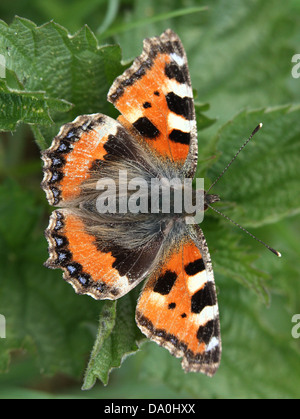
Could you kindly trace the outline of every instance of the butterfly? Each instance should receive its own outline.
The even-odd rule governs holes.
[[[108,93],[108,100],[120,111],[120,116],[115,120],[101,113],[78,116],[73,122],[63,125],[49,148],[42,152],[44,177],[42,185],[50,205],[59,207],[51,214],[48,228],[45,232],[49,247],[49,257],[45,265],[50,268],[62,268],[64,280],[70,283],[78,294],[87,294],[96,299],[118,299],[147,278],[137,303],[136,314],[136,324],[147,337],[169,350],[172,355],[182,359],[182,366],[185,371],[201,372],[209,376],[214,374],[219,366],[221,355],[221,342],[218,305],[211,259],[205,238],[198,224],[188,223],[186,213],[139,211],[116,211],[125,195],[119,194],[115,201],[114,212],[98,212],[99,194],[103,191],[99,181],[109,179],[119,192],[136,178],[144,180],[149,186],[152,179],[193,179],[196,171],[198,146],[196,122],[192,90],[186,54],[180,39],[172,30],[168,29],[161,36],[145,39],[142,53],[125,72],[114,81]],[[219,197],[204,193],[204,202],[215,202]],[[151,196],[147,194],[147,209],[152,208]],[[108,193],[102,203],[108,202],[113,195]]]

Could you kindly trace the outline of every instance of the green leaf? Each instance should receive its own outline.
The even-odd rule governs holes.
[[[82,388],[84,390],[90,389],[95,383],[98,377],[103,383],[107,384],[108,376],[108,368],[103,366],[103,353],[105,342],[110,336],[115,325],[116,315],[116,301],[112,302],[105,302],[102,309],[100,316],[99,326],[96,339],[90,357],[89,363],[86,370],[85,375],[84,382]]]
[[[10,26],[0,20],[0,54],[4,55],[7,69],[15,73],[20,85],[24,86],[22,90],[10,91],[11,96],[3,98],[0,104],[5,113],[0,121],[2,129],[14,129],[19,121],[36,124],[39,133],[38,138],[40,145],[43,141],[48,145],[63,123],[72,120],[80,114],[100,112],[106,113],[112,113],[112,106],[108,103],[106,98],[107,92],[113,81],[124,69],[120,62],[121,58],[120,47],[115,45],[99,47],[97,40],[87,25],[71,37],[67,30],[52,21],[39,27],[28,20],[21,18],[16,18]],[[10,116],[5,125],[6,115]],[[16,109],[11,107],[14,102]]]
[[[137,327],[135,321],[135,310],[137,298],[137,292],[134,291],[125,296],[117,302],[106,302],[101,312],[98,332],[97,336],[86,372],[82,389],[85,390],[89,389],[94,385],[97,378],[102,381],[105,386],[108,382],[109,374],[113,368],[118,368],[129,354],[136,352],[139,347],[139,343],[143,338],[141,333]]]
[[[259,256],[258,250],[258,246],[252,238],[244,240],[246,244],[242,241],[244,233],[237,231],[225,220],[218,216],[211,217],[208,212],[202,225],[211,254],[213,254],[213,267],[217,279],[219,274],[231,279],[229,281],[236,281],[243,286],[255,292],[259,298],[264,304],[269,305],[270,301],[270,296],[268,288],[271,278],[269,274],[261,269],[259,269],[254,265]]]
[[[11,89],[7,87],[4,81],[0,79],[0,130],[6,131],[11,130],[9,131],[15,130],[18,123],[21,122],[31,124],[39,124],[47,126],[53,124],[50,114],[50,108],[64,112],[70,108],[70,104],[66,101],[55,99],[48,99],[43,92],[35,92],[16,90]]]
[[[300,175],[300,129],[299,124],[300,108],[287,106],[242,112],[221,128],[215,140],[219,154],[218,160],[214,162],[207,174],[212,181],[220,174],[255,127],[262,121],[263,126],[237,158],[224,176],[218,182],[212,191],[217,194],[221,187],[221,199],[226,201],[226,214],[244,226],[257,227],[269,223],[276,222],[284,217],[300,213],[299,179]]]

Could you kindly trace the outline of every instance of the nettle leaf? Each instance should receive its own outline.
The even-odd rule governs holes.
[[[201,225],[203,229],[212,258],[213,267],[218,287],[218,276],[221,275],[227,278],[231,281],[236,281],[243,286],[255,292],[262,303],[269,305],[270,301],[270,297],[268,288],[271,277],[267,272],[257,268],[255,263],[261,253],[258,249],[257,243],[246,235],[247,244],[242,243],[243,236],[245,235],[219,216],[212,216],[208,213]],[[262,252],[266,250],[259,247]]]
[[[62,111],[63,112],[69,109],[71,104],[65,101],[56,99],[49,99],[46,97],[44,92],[34,92],[10,89],[6,84],[4,80],[0,78],[0,130],[4,131],[15,130],[18,123],[22,122],[30,124],[39,124],[47,126],[54,124],[50,115],[50,108]]]
[[[262,121],[263,127],[253,138],[213,189],[214,194],[220,192],[221,199],[227,203],[220,204],[220,208],[228,215],[244,226],[256,227],[277,221],[287,216],[298,214],[300,210],[299,180],[300,174],[300,128],[299,124],[300,108],[288,106],[241,112],[231,121],[222,127],[213,143],[217,141],[218,158],[213,159],[211,167],[208,171],[208,176],[212,182],[220,174],[255,127]]]
[[[85,376],[84,383],[82,387],[83,390],[90,389],[95,383],[97,377],[105,383],[107,383],[108,376],[108,372],[109,368],[103,367],[103,363],[108,359],[106,357],[103,361],[103,351],[105,344],[109,339],[113,329],[115,325],[116,317],[116,301],[110,302],[105,302],[100,315],[99,328],[98,327],[97,337],[93,349],[91,353],[89,362]]]
[[[38,142],[43,148],[48,146],[62,124],[73,119],[80,114],[100,112],[105,113],[112,113],[113,107],[106,100],[107,92],[113,81],[124,69],[121,63],[121,51],[119,45],[105,46],[99,47],[97,39],[86,25],[72,37],[65,28],[53,22],[48,23],[39,27],[29,20],[22,18],[16,18],[10,26],[0,20],[0,53],[4,56],[7,70],[14,72],[19,82],[20,91],[12,92],[17,107],[13,113],[11,109],[5,111],[10,115],[9,124],[0,119],[0,129],[14,129],[19,121],[36,124],[34,132],[37,136]],[[26,103],[28,113],[24,113],[24,103],[26,95],[30,96]],[[2,106],[11,108],[11,102],[3,102]],[[7,89],[13,87],[8,85]]]
[[[109,374],[113,368],[119,368],[123,361],[128,355],[137,351],[139,347],[139,343],[145,339],[136,325],[135,320],[135,311],[138,293],[134,290],[121,299],[113,302],[105,302],[100,315],[99,327],[96,340],[91,354],[90,359],[85,375],[84,382],[82,388],[84,390],[88,390],[94,385],[97,378],[102,381],[105,386],[108,382]]]

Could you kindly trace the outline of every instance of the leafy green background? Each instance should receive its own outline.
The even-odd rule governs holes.
[[[293,54],[300,53],[300,3],[296,0],[248,0],[242,1],[152,0],[139,1],[125,0],[80,0],[72,1],[1,0],[0,8],[0,52],[6,59],[6,78],[0,78],[0,294],[0,313],[6,316],[6,339],[0,339],[0,398],[133,398],[176,398],[181,397],[206,398],[298,398],[300,385],[300,340],[292,337],[292,315],[300,313],[299,224],[300,194],[300,112],[299,108],[300,80],[291,76]],[[202,225],[210,248],[219,296],[223,349],[222,364],[214,378],[182,372],[179,361],[154,343],[146,341],[134,323],[134,311],[139,288],[117,302],[98,302],[86,296],[78,296],[62,279],[61,272],[48,270],[42,265],[47,257],[47,245],[43,235],[51,211],[39,186],[42,176],[39,150],[48,146],[61,125],[83,113],[102,112],[116,117],[116,112],[106,100],[106,94],[112,82],[141,50],[143,38],[162,33],[169,26],[179,34],[186,48],[193,85],[196,94],[199,135],[199,161],[198,176],[205,175],[207,184],[216,178],[259,121],[265,124],[213,190],[223,196],[218,208],[282,253],[283,257],[279,259],[217,214],[208,212]]]

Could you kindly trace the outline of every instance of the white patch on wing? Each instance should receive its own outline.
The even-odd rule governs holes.
[[[208,280],[208,278],[205,270],[202,271],[188,278],[187,283],[188,289],[191,294],[193,294],[203,287],[203,286]]]
[[[210,351],[211,350],[217,346],[219,345],[219,341],[215,336],[211,338],[207,346],[206,347],[206,351]]]
[[[184,65],[186,62],[185,58],[180,56],[179,55],[175,53],[171,53],[170,56],[172,59],[173,60],[180,66]]]
[[[164,305],[166,300],[165,296],[164,296],[157,292],[151,292],[148,297],[151,302],[159,306],[163,306]]]
[[[168,116],[168,126],[169,126],[171,130],[176,129],[180,130],[184,132],[191,132],[196,123],[194,120],[188,121],[190,120],[187,120],[183,117],[172,112],[170,112]]]
[[[212,306],[207,306],[203,308],[203,310],[199,313],[191,313],[191,319],[196,322],[199,326],[204,325],[209,321],[215,319],[218,314],[218,305],[216,304]]]
[[[134,107],[135,106],[130,106],[130,113],[129,111],[126,115],[126,119],[133,124],[135,122],[140,118],[145,116],[143,110],[138,108],[138,106]]]
[[[179,83],[174,79],[170,79],[166,78],[165,84],[162,87],[163,93],[166,95],[171,92],[175,93],[178,96],[182,98],[186,97],[193,98],[193,93],[192,89],[188,84],[184,83]]]

